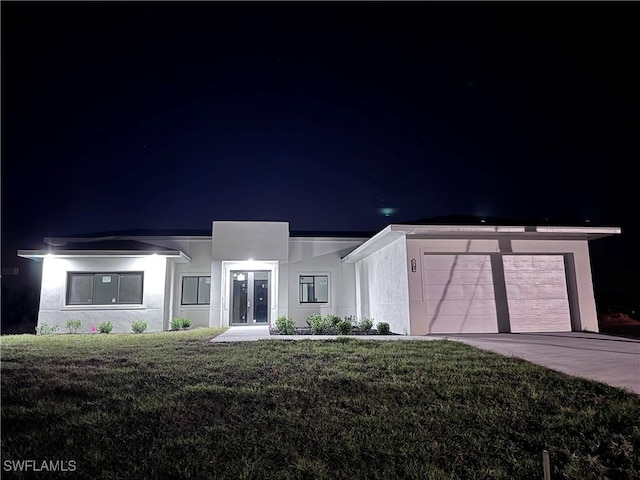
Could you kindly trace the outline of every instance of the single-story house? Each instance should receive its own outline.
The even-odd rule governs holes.
[[[290,232],[288,222],[213,221],[211,232],[127,233],[45,239],[46,249],[17,251],[20,257],[43,260],[41,291],[38,324],[59,325],[62,333],[69,318],[82,320],[84,333],[106,320],[113,322],[115,332],[130,332],[132,320],[146,320],[149,331],[169,330],[172,317],[190,317],[193,326],[226,326],[270,324],[279,316],[289,316],[300,326],[310,314],[365,317],[389,323],[392,331],[399,334],[535,332],[598,330],[588,243],[592,240],[621,233],[619,227],[561,226],[391,224],[373,236],[335,235]]]

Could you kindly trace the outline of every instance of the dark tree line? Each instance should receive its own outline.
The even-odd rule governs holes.
[[[10,288],[2,286],[1,329],[1,334],[30,333],[35,333],[39,303],[39,298],[40,292],[32,287]]]

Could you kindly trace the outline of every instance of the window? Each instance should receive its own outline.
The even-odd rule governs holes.
[[[143,282],[143,272],[135,272],[117,273],[113,272],[99,273],[68,273],[67,293],[67,305],[99,305],[122,304],[142,304]]]
[[[184,276],[182,279],[182,298],[181,305],[208,305],[210,302],[210,296],[211,276]]]
[[[300,303],[328,303],[328,275],[302,275],[299,277],[300,291]]]

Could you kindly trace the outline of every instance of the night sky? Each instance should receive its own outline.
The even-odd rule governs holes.
[[[639,288],[637,178],[632,168],[640,158],[640,96],[638,92],[639,4],[631,2],[439,3],[291,3],[169,3],[2,2],[2,267],[20,267],[22,280],[40,278],[34,263],[16,257],[16,249],[39,247],[44,236],[129,229],[209,229],[213,220],[289,220],[291,230],[380,230],[384,225],[450,214],[507,217],[567,218],[596,225],[622,225],[625,236],[593,243],[596,286]],[[391,217],[381,216],[380,208],[397,209]],[[3,285],[19,279],[4,277]]]

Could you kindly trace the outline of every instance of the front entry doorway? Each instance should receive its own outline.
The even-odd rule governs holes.
[[[269,324],[270,299],[270,271],[240,271],[230,270],[231,290],[231,302],[230,325],[246,325]]]

